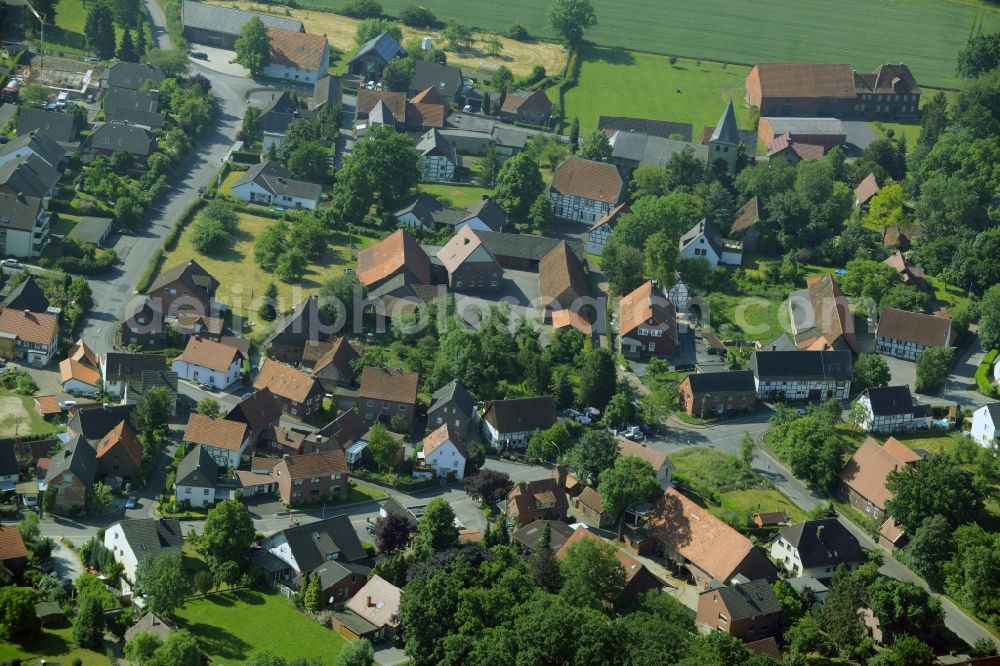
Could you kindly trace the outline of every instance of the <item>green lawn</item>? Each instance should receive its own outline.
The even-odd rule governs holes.
[[[947,283],[938,277],[928,275],[924,278],[934,290],[934,295],[936,300],[949,309],[968,304],[969,300],[969,296],[967,292],[953,285]]]
[[[0,437],[10,437],[20,435],[37,435],[53,433],[59,430],[58,427],[44,420],[35,410],[33,398],[13,393],[4,389],[0,389]]]
[[[70,627],[65,628],[44,630],[39,638],[22,644],[7,642],[0,642],[0,663],[6,664],[13,663],[38,663],[39,658],[44,658],[51,664],[53,659],[62,664],[71,664],[75,658],[81,659],[84,666],[106,666],[111,663],[105,655],[89,650],[74,647]]]
[[[734,99],[739,127],[751,128],[749,113],[742,101],[747,68],[734,65],[725,67],[717,63],[682,60],[671,66],[667,57],[614,49],[587,47],[581,52],[582,62],[578,85],[565,94],[565,116],[568,120],[576,117],[580,118],[581,132],[585,133],[597,129],[599,115],[624,116],[692,123],[693,127],[693,141],[699,141],[703,127],[716,125],[730,97]],[[556,89],[550,89],[550,97],[557,98]]]
[[[681,3],[658,0],[592,0],[599,23],[586,32],[587,39],[601,46],[622,47],[648,52],[748,64],[759,62],[808,62],[849,63],[860,71],[869,71],[886,62],[908,62],[922,86],[955,87],[958,83],[955,73],[955,61],[976,19],[982,17],[984,34],[1000,29],[1000,11],[979,0],[960,2],[944,0],[845,0],[834,6],[815,0],[775,0],[765,5],[737,0],[711,0]],[[527,0],[500,3],[481,0],[422,0],[421,5],[431,10],[442,23],[451,19],[486,30],[503,31],[517,21],[535,35],[552,39],[546,15],[550,3]],[[413,0],[381,0],[385,12],[394,15]],[[332,0],[299,0],[300,7],[329,10]]]
[[[234,170],[227,174],[220,186],[219,191],[220,194],[231,196],[231,190],[233,185],[244,176],[246,175],[246,171],[236,171]]]
[[[712,310],[712,326],[717,329],[722,322],[731,322],[751,338],[766,343],[772,341],[784,332],[790,330],[787,308],[784,298],[767,298],[739,296],[716,293],[709,296],[709,300]]]
[[[775,489],[753,489],[747,490],[731,491],[720,495],[722,508],[731,512],[740,514],[776,511],[782,511],[788,515],[794,523],[807,519],[807,514],[780,491]]]
[[[84,28],[88,11],[88,3],[77,0],[58,0],[55,9],[55,25],[50,24],[46,25],[46,52],[78,54],[89,53],[84,32]],[[146,33],[146,39],[147,45],[153,43],[147,23],[143,22],[143,29]],[[116,25],[116,43],[120,43],[123,32],[122,28]],[[133,41],[137,38],[133,29]]]
[[[266,648],[288,659],[322,656],[325,663],[332,663],[347,642],[335,632],[323,627],[295,609],[291,602],[276,594],[256,592],[242,592],[235,594],[212,595],[207,598],[188,601],[178,612],[179,626],[192,632],[213,664],[239,664],[245,662],[255,650]]]
[[[489,190],[476,186],[451,183],[424,183],[419,186],[420,190],[437,197],[447,199],[454,208],[463,209],[480,200]]]
[[[303,279],[293,284],[286,283],[263,271],[254,262],[253,245],[256,238],[264,229],[277,221],[245,213],[240,213],[240,223],[233,248],[217,257],[207,257],[197,252],[191,243],[193,224],[187,226],[174,249],[165,254],[161,271],[193,258],[219,281],[218,297],[228,301],[232,310],[245,313],[251,300],[261,298],[269,282],[274,281],[278,287],[281,308],[291,308],[308,295],[316,292],[327,278],[340,274],[348,267],[355,267],[357,249],[375,244],[374,238],[353,235],[353,249],[349,251],[347,234],[333,233],[328,249],[322,256],[308,264]]]

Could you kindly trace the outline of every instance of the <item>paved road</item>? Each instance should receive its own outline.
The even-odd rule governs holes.
[[[957,403],[966,409],[975,409],[992,401],[976,391],[975,376],[976,369],[983,359],[984,354],[977,334],[970,342],[959,350],[957,360],[953,369],[949,375],[940,392],[940,397],[950,403]],[[972,326],[971,331],[976,332],[979,326]]]

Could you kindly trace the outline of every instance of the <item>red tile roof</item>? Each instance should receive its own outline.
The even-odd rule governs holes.
[[[854,194],[856,201],[860,204],[866,204],[880,189],[874,173],[869,173],[859,184],[854,190]]]
[[[558,166],[554,174],[551,189],[560,194],[568,196],[576,196],[591,200],[614,204],[618,203],[622,192],[623,182],[617,168],[611,164],[589,160],[577,157],[571,157]]]
[[[237,348],[224,344],[192,335],[188,340],[185,350],[176,360],[220,372],[227,372],[235,361],[241,357],[242,353]]]
[[[619,304],[620,314],[620,320],[619,329],[621,338],[632,334],[640,326],[652,319],[654,326],[666,324],[673,328],[673,337],[676,338],[675,319],[675,310],[673,304],[655,290],[652,281],[648,281],[621,299]]]
[[[890,473],[920,459],[918,455],[894,438],[890,437],[885,446],[881,446],[869,436],[856,451],[840,473],[840,480],[847,486],[879,508],[884,510],[886,501],[892,497],[886,486],[886,479]]]
[[[358,265],[358,278],[362,284],[369,286],[383,280],[404,269],[408,269],[419,284],[430,284],[430,262],[426,254],[414,238],[404,230],[399,230],[377,244],[359,251],[357,259]]]
[[[949,342],[952,323],[949,318],[888,308],[884,308],[881,313],[876,332],[876,336],[916,343],[931,347],[945,346]]]
[[[327,44],[327,38],[323,35],[314,35],[276,28],[268,28],[267,32],[270,39],[270,63],[277,65],[312,71],[317,71],[321,69],[323,62],[323,57]]]
[[[418,374],[403,370],[378,368],[368,366],[363,368],[358,397],[416,405],[418,378]]]
[[[17,525],[0,526],[0,561],[21,557],[27,557],[27,550],[24,543]]]
[[[467,455],[461,439],[448,423],[445,423],[424,438],[423,445],[423,451],[425,458],[429,456],[444,444],[449,441],[456,447],[463,457],[467,457]]]
[[[138,467],[142,461],[143,448],[131,428],[123,420],[97,443],[97,458],[100,459],[117,447]]]
[[[305,401],[319,384],[318,380],[302,371],[272,360],[268,359],[261,368],[253,386],[257,390],[268,388],[274,395],[301,403]]]
[[[272,474],[277,477],[286,474],[292,480],[315,477],[328,476],[335,474],[348,474],[349,470],[343,449],[334,449],[329,451],[284,457],[273,469]]]
[[[191,413],[183,440],[188,442],[237,452],[246,438],[247,432],[246,424],[221,418],[214,419],[198,413]]]
[[[13,309],[4,309],[0,314],[0,332],[14,335],[24,342],[46,345],[53,344],[57,336],[59,328],[57,316],[52,314],[31,312]]]

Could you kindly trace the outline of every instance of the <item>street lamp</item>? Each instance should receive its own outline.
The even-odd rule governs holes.
[[[40,33],[39,48],[40,64],[39,69],[41,72],[44,68],[44,28],[46,20],[46,16],[38,12],[28,0],[25,0],[25,3],[40,23]]]

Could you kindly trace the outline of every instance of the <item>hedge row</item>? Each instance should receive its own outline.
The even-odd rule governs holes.
[[[164,256],[164,251],[174,249],[184,228],[195,216],[206,201],[200,197],[187,206],[165,238],[163,244],[153,255],[146,269],[136,284],[136,293],[145,293],[157,275]]]
[[[992,350],[987,353],[975,374],[975,379],[979,392],[987,396],[994,396],[997,392],[992,383],[992,369],[998,355],[998,350]]]

